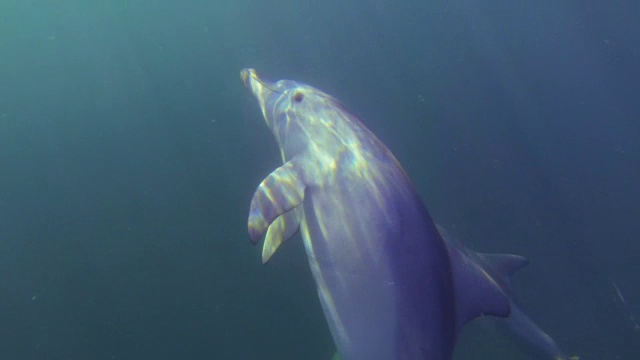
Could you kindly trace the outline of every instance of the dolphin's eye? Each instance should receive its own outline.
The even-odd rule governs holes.
[[[304,95],[303,96],[302,92],[298,91],[299,92],[294,93],[293,98],[294,101],[298,103],[302,102]]]

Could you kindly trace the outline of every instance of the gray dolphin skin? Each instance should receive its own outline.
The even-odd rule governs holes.
[[[481,315],[509,316],[512,304],[506,289],[484,267],[460,248],[452,247],[444,240],[404,170],[386,146],[338,101],[326,93],[302,83],[286,80],[271,82],[261,79],[253,69],[243,69],[240,74],[244,84],[256,98],[263,116],[279,146],[283,163],[261,182],[251,201],[248,223],[249,235],[254,244],[264,237],[262,261],[267,262],[282,243],[300,231],[325,317],[340,356],[344,360],[447,360],[452,358],[457,333],[465,323]]]

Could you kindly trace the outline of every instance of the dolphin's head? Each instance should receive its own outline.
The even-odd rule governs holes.
[[[309,145],[312,140],[317,146],[330,135],[326,130],[333,127],[336,117],[331,115],[335,112],[337,101],[327,94],[306,84],[289,80],[280,80],[276,82],[270,82],[260,78],[254,69],[243,69],[240,74],[245,85],[257,99],[267,125],[271,130],[284,154],[288,158],[294,156]]]

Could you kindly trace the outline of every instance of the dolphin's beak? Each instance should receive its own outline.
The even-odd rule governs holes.
[[[254,69],[245,68],[241,70],[240,75],[243,82],[245,86],[246,87],[250,90],[251,90],[250,83],[250,77],[255,76],[256,76],[255,71]]]
[[[254,69],[250,68],[243,68],[240,73],[241,78],[244,84],[252,93],[254,95],[258,98],[266,99],[273,94],[276,87],[274,83],[264,80],[259,77]]]
[[[268,96],[271,92],[272,84],[263,80],[259,78],[255,70],[251,68],[243,68],[240,73],[241,78],[246,88],[255,96],[259,98]]]
[[[269,120],[267,114],[267,108],[269,101],[273,95],[278,93],[274,90],[275,84],[259,78],[255,70],[250,68],[241,69],[240,76],[244,84],[247,88],[257,99],[265,120],[269,125]]]

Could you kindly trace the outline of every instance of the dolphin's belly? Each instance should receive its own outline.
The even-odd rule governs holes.
[[[312,271],[316,281],[322,306],[337,347],[344,360],[449,359],[453,344],[453,301],[448,257],[441,240],[420,200],[409,187],[386,188],[382,192],[368,185],[340,183],[317,191],[310,189],[305,196],[301,231]]]

